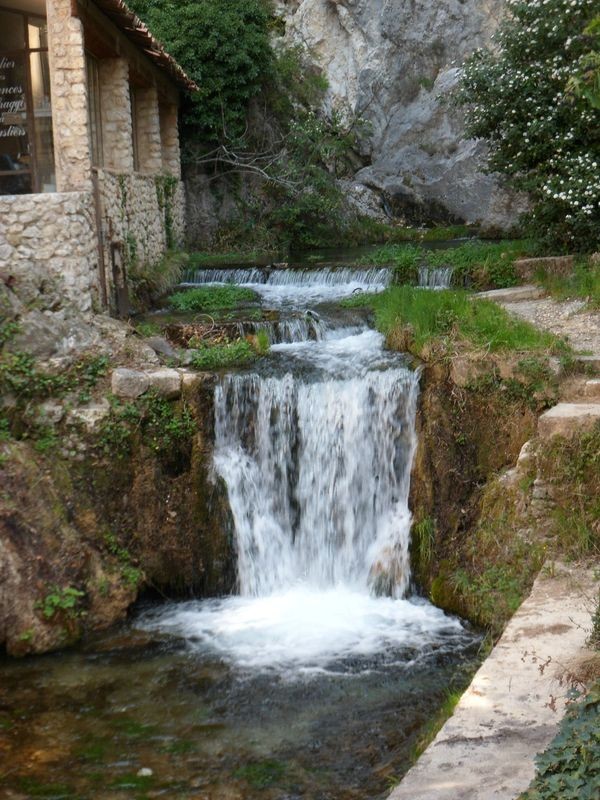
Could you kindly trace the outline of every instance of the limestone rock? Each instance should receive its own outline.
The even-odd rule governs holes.
[[[69,415],[69,422],[82,425],[88,432],[94,432],[102,421],[110,414],[110,403],[105,399],[98,403],[89,404],[85,407],[73,409]]]
[[[59,403],[49,400],[41,405],[38,410],[39,418],[40,416],[42,422],[54,425],[58,424],[64,418],[65,408]]]
[[[112,393],[117,397],[129,399],[134,399],[144,394],[148,389],[150,385],[150,381],[147,375],[141,371],[124,368],[119,368],[113,371],[111,382]]]
[[[178,357],[178,353],[164,337],[160,336],[153,336],[155,337],[150,337],[144,340],[144,343],[153,350],[156,354],[164,356],[168,358],[177,359]]]
[[[537,286],[528,285],[518,287],[497,289],[478,293],[473,295],[474,299],[485,299],[496,302],[503,303],[509,303],[520,302],[539,299],[544,295],[544,290]]]
[[[182,381],[182,375],[175,369],[164,368],[166,369],[156,370],[148,373],[149,386],[160,396],[167,399],[176,399],[181,395]]]
[[[325,73],[329,86],[325,102],[327,113],[336,112],[347,120],[363,118],[370,128],[363,138],[360,155],[368,165],[356,173],[354,181],[383,196],[390,211],[414,224],[436,217],[440,220],[458,219],[500,228],[514,223],[525,208],[524,201],[500,188],[495,176],[484,174],[485,147],[481,143],[465,138],[463,113],[439,99],[448,97],[458,80],[460,63],[474,50],[489,43],[505,8],[506,0],[397,0],[393,3],[374,0],[281,0],[279,5],[286,22],[287,42],[306,45],[314,61]]]

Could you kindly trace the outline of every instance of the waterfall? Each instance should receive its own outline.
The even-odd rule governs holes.
[[[400,597],[406,593],[410,577],[408,549],[410,525],[408,498],[411,466],[415,445],[414,419],[418,386],[418,376],[406,369],[388,369],[346,379],[333,377],[308,383],[290,373],[280,378],[249,375],[225,375],[215,393],[216,438],[215,467],[227,486],[237,537],[239,590],[242,595],[260,597],[285,589],[301,581],[320,590],[343,585],[366,590],[369,585],[375,590]]]
[[[419,270],[419,286],[423,288],[436,289],[446,289],[450,288],[454,270],[452,267],[435,268],[427,267],[421,267]]]
[[[315,269],[294,269],[290,268],[278,269],[263,268],[215,269],[188,270],[184,278],[183,285],[200,285],[210,283],[231,283],[239,285],[296,286],[337,286],[355,284],[365,287],[385,287],[390,283],[391,271],[386,268],[340,268],[328,267]]]

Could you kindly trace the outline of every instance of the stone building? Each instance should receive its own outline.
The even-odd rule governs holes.
[[[182,93],[197,88],[122,0],[0,0],[0,280],[9,281],[22,300],[49,309],[65,304],[85,312],[93,309],[126,312],[128,274],[145,271],[160,262],[167,250],[182,246],[184,234],[184,194],[181,175],[177,111]]]

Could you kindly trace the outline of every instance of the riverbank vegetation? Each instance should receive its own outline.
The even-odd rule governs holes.
[[[579,258],[572,272],[566,276],[551,275],[543,270],[539,271],[536,277],[538,282],[554,297],[560,300],[571,299],[580,299],[585,300],[589,308],[600,309],[600,263],[590,258]]]
[[[394,269],[395,283],[418,283],[419,268],[448,268],[452,270],[452,284],[480,290],[510,287],[520,283],[514,264],[517,259],[531,255],[535,246],[531,241],[506,240],[497,242],[470,241],[455,247],[447,247],[437,250],[430,250],[415,246],[384,245],[361,259],[363,264],[383,266],[390,266]]]
[[[490,352],[503,351],[567,354],[569,349],[566,344],[551,334],[539,331],[528,323],[516,320],[499,306],[487,300],[473,300],[466,291],[454,290],[435,292],[408,286],[394,286],[377,295],[360,295],[345,301],[344,305],[352,307],[367,306],[373,310],[377,327],[397,349],[408,349],[416,355],[422,355],[426,345],[436,344],[446,346],[461,338],[478,348],[483,348]]]

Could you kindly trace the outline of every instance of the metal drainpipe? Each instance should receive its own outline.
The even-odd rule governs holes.
[[[98,169],[94,167],[92,170],[92,178],[95,213],[97,238],[98,242],[99,272],[102,305],[105,310],[109,309],[108,296],[108,291],[106,277],[106,270],[104,256],[104,234],[102,221],[101,202],[99,183]]]

